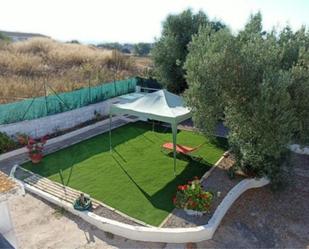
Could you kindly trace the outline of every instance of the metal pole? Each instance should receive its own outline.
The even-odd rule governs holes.
[[[44,87],[45,99],[46,111],[46,115],[48,115],[48,105],[47,96],[46,81],[46,77],[44,80]]]
[[[111,135],[112,125],[112,115],[110,112],[109,117],[109,136],[110,148],[110,152],[112,152],[112,139]]]
[[[173,141],[173,148],[174,164],[174,176],[176,176],[176,153],[177,137],[177,124],[172,124]]]

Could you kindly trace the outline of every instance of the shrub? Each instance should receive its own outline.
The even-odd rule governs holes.
[[[0,132],[0,153],[4,153],[15,148],[16,146],[16,144],[14,140],[12,139],[5,133]]]
[[[193,109],[195,124],[207,135],[212,136],[218,120],[223,119],[229,130],[229,143],[236,157],[237,165],[250,174],[254,173],[259,176],[267,176],[277,185],[282,179],[287,152],[287,146],[292,140],[296,132],[300,131],[299,136],[308,137],[308,103],[309,90],[308,85],[308,55],[309,41],[308,33],[303,31],[294,38],[290,38],[283,46],[275,32],[267,33],[262,31],[261,15],[257,14],[251,18],[244,30],[234,35],[227,29],[222,29],[216,33],[209,26],[200,30],[199,34],[194,37],[189,47],[189,53],[185,65],[189,87],[186,93],[187,104]],[[286,46],[292,44],[291,40],[294,40],[294,50],[299,52],[299,56],[287,56],[288,52]]]

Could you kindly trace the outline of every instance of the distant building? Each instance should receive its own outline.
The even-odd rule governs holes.
[[[14,32],[4,31],[0,31],[3,34],[8,37],[14,42],[27,40],[31,38],[37,37],[41,37],[50,38],[50,37],[40,34],[36,33],[30,33]]]

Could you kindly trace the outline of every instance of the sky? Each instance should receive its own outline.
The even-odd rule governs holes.
[[[209,18],[221,21],[230,27],[232,31],[236,32],[242,29],[249,18],[250,14],[260,11],[263,17],[263,26],[265,30],[269,30],[273,27],[281,28],[288,24],[295,30],[299,28],[304,24],[309,27],[309,0],[0,0],[0,30],[41,33],[50,36],[55,39],[65,41],[76,39],[82,42],[88,43],[111,42],[129,43],[144,42],[153,42],[155,38],[159,38],[162,28],[162,23],[169,14],[176,14],[190,7],[194,11],[202,10],[207,14]]]

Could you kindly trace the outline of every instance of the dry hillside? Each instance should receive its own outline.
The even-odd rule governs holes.
[[[146,69],[150,64],[150,60],[144,60],[124,55],[116,51],[104,50],[91,46],[76,44],[58,42],[47,38],[34,38],[29,40],[15,43],[0,43],[0,103],[6,103],[35,96],[43,96],[45,93],[43,81],[52,88],[47,87],[47,93],[54,90],[58,92],[70,91],[84,86],[93,85],[114,80],[124,79],[133,76],[142,75]]]

